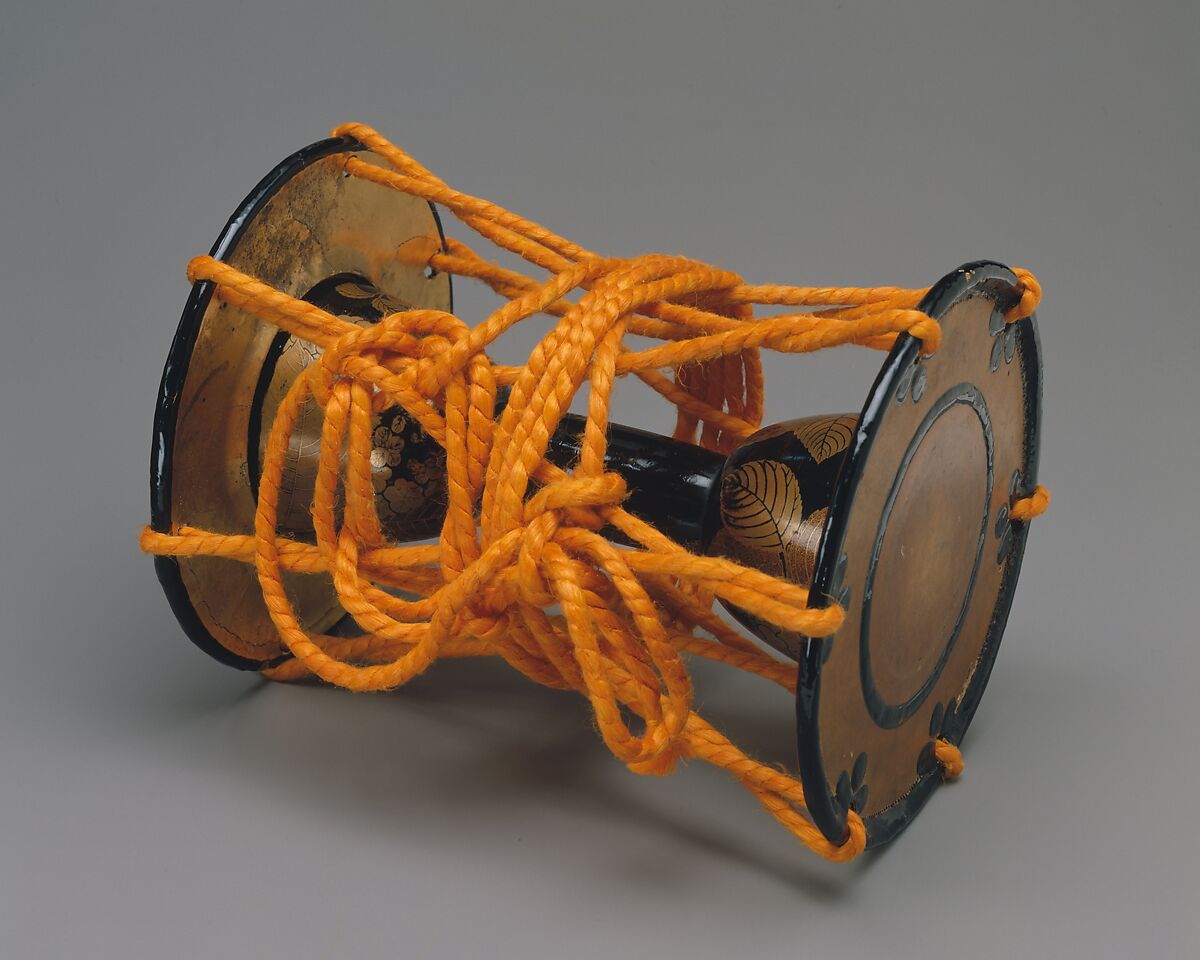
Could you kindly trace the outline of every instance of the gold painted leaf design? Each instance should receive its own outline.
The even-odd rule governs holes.
[[[379,294],[372,302],[373,307],[378,311],[382,318],[395,313],[403,312],[409,309],[407,305],[400,301],[385,294]]]
[[[804,421],[794,429],[794,433],[804,446],[816,463],[820,463],[846,449],[853,438],[857,423],[856,418],[844,416],[817,418]]]
[[[784,554],[786,575],[794,581],[806,585],[811,585],[814,573],[816,554],[820,544],[828,511],[826,507],[807,516],[799,526],[792,539],[785,544]]]
[[[722,483],[721,508],[724,527],[737,541],[748,547],[781,555],[785,544],[791,539],[801,522],[802,502],[799,485],[793,472],[785,464],[772,460],[753,460],[742,464],[726,475]]]
[[[798,661],[804,638],[798,634],[790,633],[739,608],[729,608],[737,620],[747,627],[761,640],[793,659]],[[773,564],[762,561],[772,555],[745,548],[723,528],[715,534],[707,552],[713,555],[725,556],[777,576],[786,576],[782,563]]]
[[[355,281],[345,281],[338,284],[336,288],[337,292],[344,297],[352,299],[371,299],[379,292],[374,288]]]

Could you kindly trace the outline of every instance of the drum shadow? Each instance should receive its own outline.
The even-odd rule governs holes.
[[[259,784],[291,806],[299,804],[341,823],[354,823],[376,836],[401,836],[416,823],[438,831],[456,823],[444,842],[473,848],[484,834],[510,835],[549,810],[647,835],[630,849],[666,849],[678,843],[737,868],[759,872],[820,902],[840,899],[874,857],[831,869],[786,835],[728,775],[694,762],[668,778],[637,777],[612,758],[597,735],[587,703],[577,695],[535,685],[497,659],[441,663],[399,691],[364,698],[312,683],[283,685],[257,680],[218,703],[208,699],[174,711],[175,732],[163,733],[162,717],[150,722],[174,759],[203,764],[207,775]],[[783,743],[790,736],[786,693],[782,717],[778,702],[762,715],[743,703],[735,736],[749,728],[748,741]],[[612,866],[621,881],[660,889],[666,866],[648,865],[640,853]],[[522,858],[530,857],[529,843],[521,847]]]

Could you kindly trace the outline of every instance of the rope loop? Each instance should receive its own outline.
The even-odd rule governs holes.
[[[934,741],[934,752],[935,758],[941,765],[943,769],[942,775],[945,780],[950,781],[958,779],[965,769],[965,763],[960,749],[949,741],[939,738]]]
[[[1026,522],[1046,512],[1050,503],[1050,494],[1048,489],[1040,484],[1037,484],[1032,494],[1026,497],[1019,498],[1014,501],[1010,509],[1010,516],[1015,520]]]
[[[807,588],[720,557],[694,555],[624,508],[626,481],[604,468],[610,403],[616,380],[632,375],[675,407],[675,437],[726,454],[759,427],[764,412],[761,349],[801,354],[848,344],[887,350],[903,332],[919,338],[929,354],[940,347],[941,325],[917,309],[923,290],[748,285],[735,273],[671,254],[606,259],[498,205],[454,189],[369,127],[353,122],[333,132],[352,137],[383,161],[381,166],[348,154],[338,161],[347,175],[441,205],[487,241],[546,273],[540,280],[485,259],[454,238],[429,263],[440,271],[480,280],[504,301],[476,327],[445,311],[413,309],[390,314],[371,326],[357,324],[269,286],[208,255],[188,262],[189,280],[212,283],[215,298],[320,349],[319,360],[293,382],[277,409],[263,456],[253,532],[237,535],[185,528],[142,534],[142,548],[161,555],[222,557],[254,566],[268,613],[292,659],[263,672],[283,680],[309,675],[355,691],[382,690],[404,684],[443,657],[495,655],[539,684],[576,691],[588,699],[601,737],[611,752],[637,774],[664,775],[683,759],[702,759],[734,775],[799,841],[830,860],[851,860],[867,845],[863,820],[851,810],[844,843],[831,845],[809,821],[799,781],[747,756],[695,713],[684,652],[735,665],[794,690],[797,673],[730,628],[711,608],[717,597],[782,630],[819,638],[835,634],[846,613],[836,605],[810,610]],[[375,416],[399,405],[446,451],[446,517],[435,545],[392,544],[379,523],[371,463]],[[321,431],[311,512],[314,543],[290,540],[278,530],[278,503],[297,423],[310,400],[321,412]],[[364,635],[348,639],[317,635],[303,629],[284,586],[284,572],[324,573]],[[546,459],[550,438],[579,392],[587,391],[587,415],[578,463],[566,471]],[[507,330],[539,313],[554,321],[521,366],[496,365],[487,351]],[[1024,290],[1009,319],[1029,315],[1041,289],[1029,272],[1017,271]],[[1042,487],[1011,507],[1017,520],[1037,515],[1049,500]],[[790,310],[756,318],[754,305]],[[497,417],[497,397],[504,386],[509,397]],[[604,535],[619,532],[620,548]]]
[[[1042,296],[1042,288],[1036,277],[1028,270],[1021,268],[1014,268],[1013,272],[1017,277],[1022,289],[1020,300],[1006,314],[1006,321],[1010,323],[1032,316],[1041,302]]]

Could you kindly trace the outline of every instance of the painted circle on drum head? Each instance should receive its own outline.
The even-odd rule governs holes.
[[[961,384],[946,392],[934,403],[909,444],[884,505],[863,592],[860,634],[860,669],[864,698],[873,720],[882,727],[897,727],[922,705],[942,672],[962,628],[985,544],[988,525],[988,505],[993,487],[991,428],[983,395],[973,385]],[[875,582],[888,585],[875,602]]]
[[[934,752],[935,739],[959,743],[980,701],[1003,633],[1020,566],[1028,526],[1009,517],[1011,499],[1027,494],[1036,483],[1042,372],[1034,317],[1007,324],[1004,315],[1021,298],[1018,278],[1000,263],[969,263],[932,286],[919,308],[942,324],[943,339],[936,354],[923,355],[920,342],[905,334],[898,338],[870,391],[832,496],[825,534],[817,554],[809,602],[816,609],[836,600],[846,608],[846,620],[834,637],[806,639],[801,652],[797,690],[799,769],[809,814],[832,843],[844,840],[849,809],[863,818],[870,846],[886,841],[904,828],[942,780]]]

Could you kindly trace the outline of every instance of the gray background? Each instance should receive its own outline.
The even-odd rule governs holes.
[[[1196,606],[1199,338],[1195,302],[1200,17],[1192,3],[711,4],[559,3],[478,4],[6,4],[0,28],[0,325],[0,464],[0,954],[6,957],[402,956],[1183,956],[1198,944]],[[159,371],[187,290],[183,271],[252,184],[278,159],[348,118],[374,123],[453,183],[522,211],[595,249],[620,255],[664,249],[727,265],[755,280],[926,285],[965,260],[988,256],[1034,268],[1044,283],[1045,418],[1043,476],[1057,499],[1033,530],[1021,587],[992,683],[965,745],[968,768],[892,846],[849,866],[827,865],[797,846],[732,781],[699,764],[665,780],[632,777],[600,745],[580,700],[535,688],[497,664],[443,665],[405,691],[380,697],[264,684],[205,659],[178,630],[135,538],[147,515],[147,453]],[[858,407],[879,356],[843,350],[817,359],[771,359],[768,418]],[[701,705],[762,755],[789,757],[792,707],[753,681],[702,670]],[[617,415],[653,428],[668,421],[635,390]],[[476,319],[491,301],[464,292],[461,312]]]

